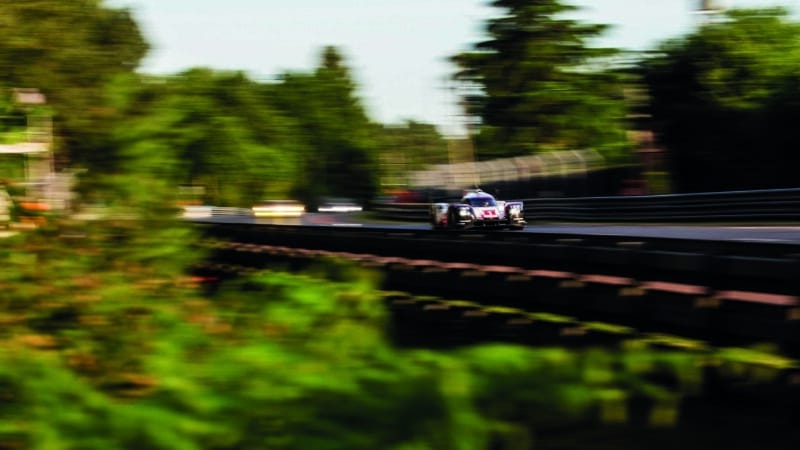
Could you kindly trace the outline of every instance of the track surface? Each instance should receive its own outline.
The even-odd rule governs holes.
[[[764,225],[698,225],[640,224],[620,225],[598,224],[542,224],[532,223],[519,233],[555,233],[609,236],[672,238],[717,241],[766,242],[800,244],[800,224]],[[310,213],[300,218],[264,219],[245,216],[222,216],[203,220],[224,223],[253,223],[318,226],[376,227],[401,230],[426,230],[431,228],[429,224],[413,223],[400,224],[396,223],[389,224],[366,220],[357,215]]]

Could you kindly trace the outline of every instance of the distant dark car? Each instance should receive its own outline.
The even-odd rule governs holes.
[[[526,224],[523,211],[523,203],[519,201],[498,201],[491,195],[479,189],[467,191],[458,203],[432,203],[430,211],[431,222],[434,228],[471,228],[476,227],[522,229]]]
[[[328,199],[323,199],[317,209],[318,212],[329,213],[344,213],[359,212],[363,210],[363,207],[354,200],[345,198],[326,198]]]

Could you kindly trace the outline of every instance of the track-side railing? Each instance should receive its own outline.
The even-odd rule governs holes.
[[[711,221],[718,222],[765,221],[800,221],[800,189],[775,189],[771,190],[739,191],[661,195],[524,199],[526,221],[544,220],[557,221],[599,221],[672,222],[676,221],[695,222]],[[424,221],[428,219],[429,203],[383,203],[375,203],[372,209],[381,217],[393,220]]]
[[[775,342],[794,352],[800,351],[800,294],[795,279],[800,270],[800,245],[789,243],[724,241],[618,236],[587,236],[578,234],[456,231],[444,231],[375,226],[354,228],[227,223],[197,221],[207,236],[220,245],[214,259],[225,264],[264,266],[276,255],[295,258],[336,256],[385,267],[392,288],[439,289],[432,294],[463,298],[472,295],[478,300],[508,306],[548,310],[590,318],[598,317],[650,329],[677,329],[701,338]]]

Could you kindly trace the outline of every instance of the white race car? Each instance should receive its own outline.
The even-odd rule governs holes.
[[[430,213],[430,218],[434,228],[468,228],[475,227],[523,229],[526,224],[523,211],[524,207],[522,201],[498,201],[491,195],[479,189],[466,191],[459,203],[432,203]]]

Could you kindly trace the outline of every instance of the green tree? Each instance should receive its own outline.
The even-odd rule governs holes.
[[[103,0],[27,0],[0,2],[0,34],[4,37],[0,42],[0,86],[37,88],[45,94],[56,113],[55,119],[62,147],[58,149],[62,161],[67,157],[75,163],[102,165],[105,153],[113,150],[107,146],[107,133],[115,118],[112,111],[106,107],[105,86],[115,75],[133,72],[149,48],[128,10],[105,7]]]
[[[114,144],[120,148],[121,158],[113,171],[126,174],[133,168],[150,170],[150,175],[177,185],[197,185],[206,187],[206,201],[212,204],[234,206],[249,206],[266,196],[285,196],[296,181],[302,145],[295,124],[272,107],[262,94],[260,85],[238,72],[217,72],[207,69],[194,69],[168,78],[136,77],[119,81],[113,88],[114,107],[124,119],[114,133]]]
[[[623,85],[620,75],[600,64],[615,54],[615,50],[591,47],[590,40],[598,36],[607,28],[603,25],[581,24],[564,16],[577,8],[555,0],[495,0],[490,4],[503,10],[502,15],[487,22],[488,39],[475,45],[473,49],[452,57],[459,69],[454,77],[464,94],[467,114],[477,129],[477,151],[480,158],[523,155],[542,151],[587,148],[596,150],[611,160],[625,160],[628,144],[625,132],[625,110],[622,92]]]
[[[795,168],[800,161],[796,148],[797,137],[795,120],[800,111],[800,24],[790,21],[786,10],[778,8],[769,9],[728,11],[721,20],[709,23],[682,39],[669,41],[660,46],[642,66],[642,71],[651,99],[649,110],[660,141],[667,150],[668,160],[677,188],[683,192],[797,186]]]
[[[306,143],[310,153],[303,155],[305,179],[296,187],[297,194],[312,205],[320,196],[329,195],[347,196],[363,200],[370,199],[377,190],[378,177],[377,144],[374,127],[357,95],[357,87],[337,48],[327,46],[322,52],[320,63],[313,73],[286,73],[282,75],[281,82],[269,87],[269,92],[278,107],[287,115],[297,121],[302,131],[301,139]]]
[[[420,170],[431,164],[445,164],[449,162],[448,155],[448,142],[439,134],[434,125],[412,121],[408,121],[401,125],[382,125],[381,129],[377,131],[380,137],[380,150],[381,172],[383,187],[389,187],[404,186],[409,171]]]

